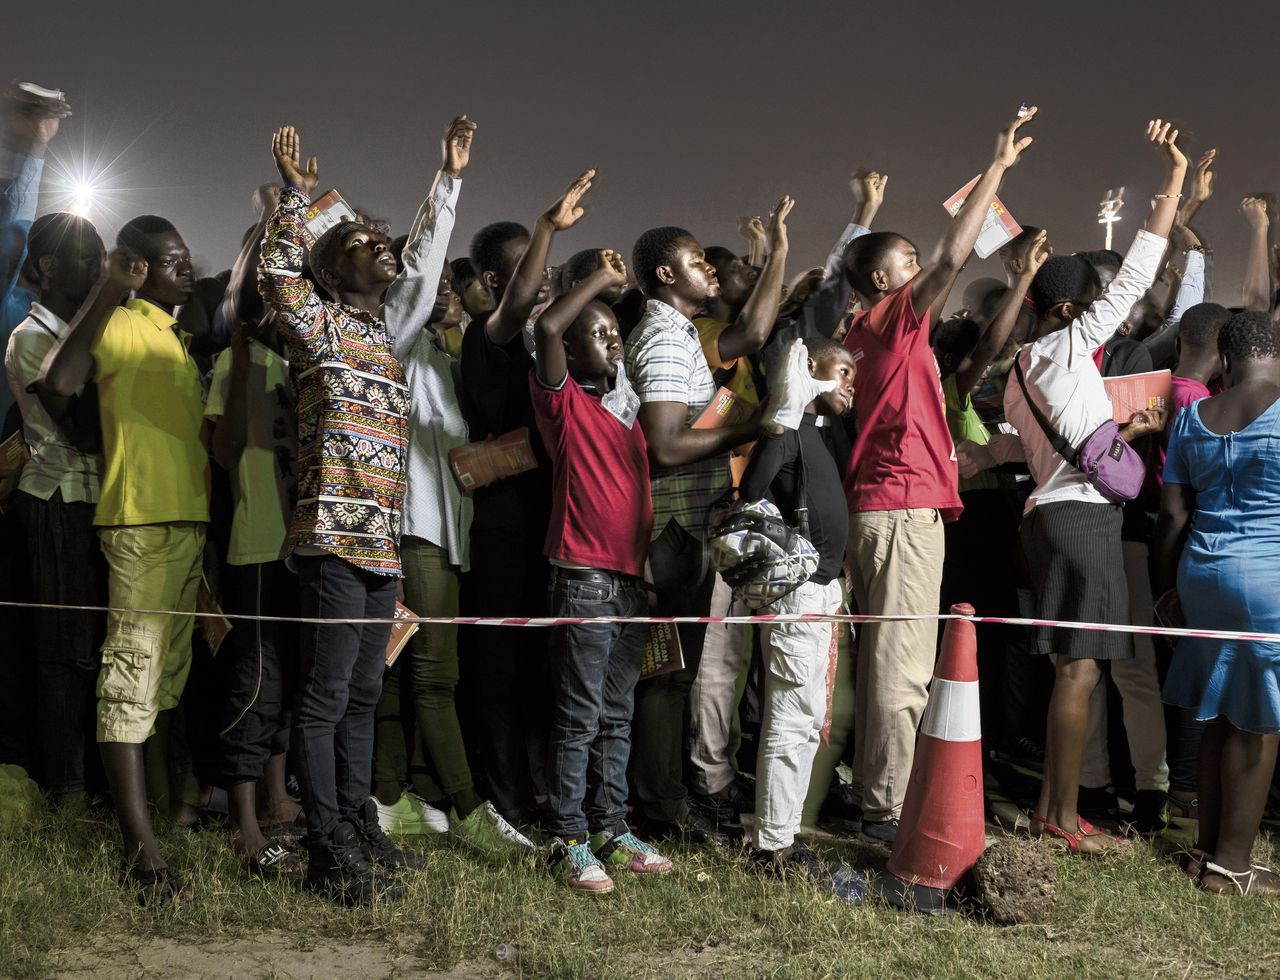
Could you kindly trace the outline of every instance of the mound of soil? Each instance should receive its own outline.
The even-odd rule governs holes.
[[[1008,839],[999,841],[988,847],[975,865],[972,872],[975,894],[992,920],[1001,925],[1046,921],[1051,914],[1056,898],[1056,860],[1052,850],[1038,841]]]

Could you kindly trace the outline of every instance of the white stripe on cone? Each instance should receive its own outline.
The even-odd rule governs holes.
[[[956,742],[978,741],[981,737],[981,730],[979,704],[979,683],[975,681],[956,681],[935,677],[931,685],[927,705],[920,722],[919,733],[942,740]]]

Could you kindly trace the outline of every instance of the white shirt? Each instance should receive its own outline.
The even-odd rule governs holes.
[[[1086,312],[1068,325],[1023,347],[1018,355],[1029,391],[1044,414],[1067,442],[1076,447],[1112,416],[1112,407],[1093,355],[1115,332],[1154,281],[1167,240],[1140,229],[1115,279]],[[1016,376],[1009,377],[1004,402],[1006,418],[1016,427],[1024,446],[1029,469],[1037,484],[1026,505],[1025,513],[1042,503],[1072,500],[1107,504],[1108,500],[1092,486],[1085,474],[1056,453],[1026,404]]]
[[[447,458],[450,449],[468,444],[469,438],[455,385],[451,358],[438,347],[428,321],[436,299],[454,221],[461,180],[441,172],[413,223],[403,255],[404,273],[387,289],[382,312],[394,352],[404,368],[411,399],[402,534],[420,538],[448,551],[450,564],[469,571],[469,541],[473,504],[460,490]]]
[[[64,502],[97,503],[99,495],[102,455],[81,453],[52,420],[36,395],[27,390],[39,377],[43,361],[56,342],[69,329],[67,324],[41,304],[34,302],[30,314],[14,330],[9,339],[5,355],[5,371],[9,387],[19,407],[23,422],[23,435],[32,455],[21,473],[19,487],[21,491],[46,501],[59,489]]]

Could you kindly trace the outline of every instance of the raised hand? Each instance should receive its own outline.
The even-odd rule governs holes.
[[[1202,155],[1197,164],[1194,173],[1191,199],[1202,203],[1206,201],[1212,196],[1214,181],[1216,175],[1212,169],[1218,151],[1214,148],[1207,151]]]
[[[275,131],[272,141],[272,148],[278,169],[285,184],[297,187],[309,197],[313,194],[319,180],[316,156],[310,156],[305,171],[301,167],[300,144],[299,135],[293,126],[286,125]]]
[[[131,249],[121,247],[112,250],[109,254],[101,278],[105,285],[123,294],[137,291],[145,283],[149,268],[147,261]]]
[[[41,151],[51,142],[58,132],[61,120],[72,115],[71,107],[61,99],[37,97],[15,86],[4,96],[4,110],[6,129],[10,138],[21,144],[26,144]]]
[[[1170,236],[1170,242],[1177,251],[1187,252],[1194,248],[1201,246],[1201,242],[1197,235],[1187,226],[1179,222],[1174,224]]]
[[[785,221],[794,205],[794,200],[785,194],[778,202],[770,215],[767,233],[767,246],[769,254],[784,253],[788,250],[788,239]]]
[[[1250,226],[1255,230],[1265,230],[1268,226],[1268,210],[1265,198],[1258,196],[1251,196],[1243,199],[1240,208]]]
[[[542,215],[540,220],[546,221],[555,231],[563,231],[572,227],[585,215],[585,208],[580,205],[580,201],[590,188],[597,172],[593,167],[576,178],[552,207]]]
[[[603,285],[606,289],[611,286],[624,286],[628,280],[628,274],[626,266],[620,254],[612,249],[606,249],[598,252],[598,259],[599,265],[597,271],[603,278]]]
[[[1039,270],[1053,253],[1052,247],[1048,242],[1048,233],[1046,229],[1040,229],[1036,235],[1028,239],[1021,247],[1010,263],[1014,271],[1019,277],[1029,281],[1033,278]]]
[[[446,173],[457,178],[468,164],[471,144],[477,124],[468,120],[464,114],[455,118],[446,129],[442,142],[443,168]]]
[[[857,202],[870,204],[877,209],[883,202],[885,187],[889,176],[873,170],[856,172],[851,176],[850,187]]]
[[[1155,119],[1148,122],[1146,129],[1146,137],[1148,142],[1160,149],[1168,162],[1172,171],[1185,171],[1188,161],[1176,143],[1180,131],[1171,124],[1160,119]]]
[[[763,243],[766,238],[765,226],[759,216],[753,217],[740,217],[738,227],[739,234],[752,243]]]
[[[1162,408],[1149,408],[1134,413],[1125,428],[1125,434],[1130,440],[1149,433],[1163,431],[1168,417],[1167,410]]]
[[[1015,166],[1019,161],[1023,152],[1032,144],[1033,138],[1029,136],[1018,136],[1019,132],[1035,118],[1038,113],[1038,107],[1032,105],[1026,112],[1015,118],[999,136],[993,162],[1008,168]]]

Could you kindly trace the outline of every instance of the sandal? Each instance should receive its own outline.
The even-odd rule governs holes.
[[[140,906],[147,907],[185,904],[194,900],[194,892],[168,867],[154,869],[127,869],[124,878],[124,883],[133,885],[137,890],[137,899]]]
[[[1208,893],[1223,896],[1234,894],[1240,896],[1250,895],[1259,876],[1264,873],[1274,877],[1275,872],[1263,865],[1253,864],[1247,871],[1233,872],[1211,860],[1206,859],[1203,863],[1201,874],[1198,880],[1199,887]],[[1230,888],[1209,887],[1204,881],[1207,875],[1217,875],[1230,883]],[[1268,888],[1258,888],[1257,894],[1280,895],[1280,890],[1274,887]]]
[[[1092,857],[1099,856],[1129,842],[1099,830],[1084,818],[1077,815],[1077,831],[1072,833],[1050,823],[1038,813],[1032,813],[1032,825],[1038,822],[1041,826],[1040,834],[1036,834],[1033,828],[1029,830],[1032,836],[1043,839],[1046,832],[1053,839],[1049,842],[1057,844],[1059,840],[1065,843],[1069,853]],[[1085,838],[1106,838],[1108,846],[1100,850],[1082,850],[1082,844]]]
[[[258,877],[266,877],[280,875],[302,870],[300,855],[278,842],[269,842],[244,859],[250,873]]]

